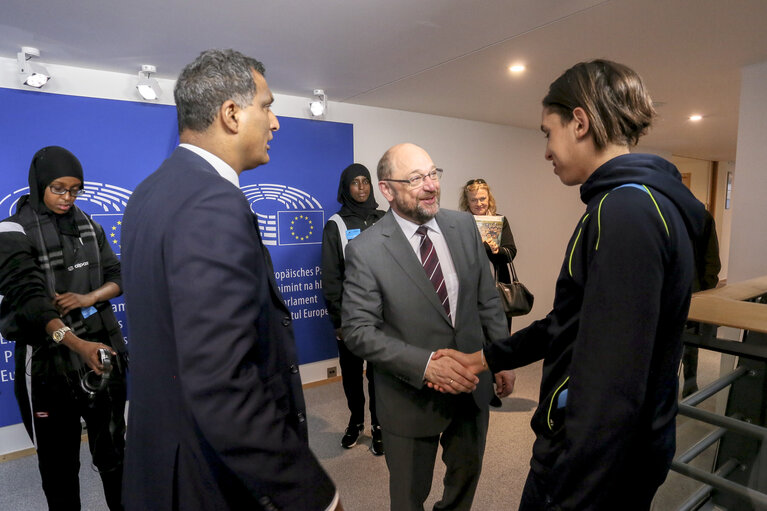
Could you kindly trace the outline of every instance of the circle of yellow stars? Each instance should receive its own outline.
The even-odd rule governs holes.
[[[299,241],[303,241],[309,239],[313,233],[314,226],[311,219],[307,216],[302,214],[295,217],[291,222],[290,230],[291,234],[295,239]],[[308,231],[309,231],[306,235],[302,236],[296,233],[295,230],[295,223],[300,220],[305,220],[308,224]]]
[[[110,234],[110,238],[112,238],[112,243],[117,245],[118,241],[116,238],[116,234],[115,232],[111,232]],[[112,226],[111,229],[112,231],[116,231],[117,230],[117,226]],[[118,220],[117,223],[117,225],[121,225],[122,222]]]

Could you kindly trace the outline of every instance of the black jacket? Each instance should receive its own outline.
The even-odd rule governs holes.
[[[0,297],[0,322],[3,327],[3,334],[17,342],[17,349],[23,344],[37,346],[50,341],[44,329],[50,320],[60,317],[47,290],[44,273],[37,261],[37,250],[24,231],[16,214],[0,222]],[[104,282],[114,282],[122,289],[120,263],[107,241],[103,229],[98,223],[91,221],[95,232],[101,258]],[[9,331],[15,332],[9,335]]]
[[[571,237],[557,284],[553,310],[543,319],[485,350],[488,364],[493,372],[544,360],[539,405],[531,423],[536,434],[531,467],[545,481],[554,509],[621,509],[619,488],[663,481],[675,449],[675,417],[677,410],[677,371],[682,350],[681,335],[688,311],[694,270],[692,242],[703,234],[704,208],[681,182],[677,169],[670,163],[654,155],[630,154],[614,158],[597,169],[581,187],[581,197],[588,207]],[[637,467],[653,467],[637,475]]]
[[[322,282],[323,290],[329,315],[335,329],[341,328],[341,309],[343,290],[343,283],[345,276],[345,259],[342,250],[341,236],[337,225],[334,221],[327,221],[323,231],[322,254]],[[381,210],[375,210],[372,214],[364,218],[354,214],[338,212],[349,230],[358,229],[362,232],[379,220],[386,213]]]

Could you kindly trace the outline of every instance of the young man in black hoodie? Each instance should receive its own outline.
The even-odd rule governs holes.
[[[521,500],[520,510],[646,510],[666,476],[675,450],[675,418],[677,410],[678,370],[682,350],[681,335],[688,312],[693,276],[693,240],[700,238],[704,224],[704,207],[685,187],[675,166],[658,156],[628,152],[649,127],[656,112],[639,76],[631,69],[609,61],[597,60],[576,65],[553,82],[543,102],[542,129],[547,139],[545,158],[553,163],[555,174],[568,186],[578,185],[586,210],[574,229],[556,286],[554,308],[545,318],[475,354],[448,353],[476,371],[511,369],[544,359],[539,405],[531,423],[536,435],[530,472]]]

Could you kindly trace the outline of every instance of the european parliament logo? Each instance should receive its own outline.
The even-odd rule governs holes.
[[[314,244],[321,244],[324,224],[324,211],[320,202],[305,191],[290,186],[275,184],[255,184],[242,187],[243,192],[248,200],[252,211],[256,214],[264,245],[279,246]]]
[[[109,184],[92,181],[84,181],[85,193],[77,198],[76,205],[104,228],[106,237],[116,255],[121,255],[121,228],[124,209],[131,194],[130,190]],[[7,194],[0,201],[0,214],[2,218],[12,215],[21,196],[29,193],[29,187],[24,187]]]
[[[253,184],[241,188],[257,218],[264,245],[281,246],[316,244],[321,244],[323,227],[325,223],[325,214],[321,203],[309,193],[291,186],[276,184]],[[133,191],[113,185],[92,181],[85,181],[84,187],[86,191],[76,201],[76,205],[103,227],[108,241],[115,253],[119,256],[121,252],[121,232],[123,212]],[[28,193],[28,187],[23,187],[6,194],[0,201],[0,219],[12,215],[20,197]]]

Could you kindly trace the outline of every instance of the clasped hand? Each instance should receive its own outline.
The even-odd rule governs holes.
[[[464,392],[470,392],[474,390],[479,380],[476,375],[488,369],[486,365],[481,351],[469,354],[450,349],[441,349],[434,353],[427,368],[426,374],[427,386],[432,389],[445,393],[458,394]],[[514,386],[515,376],[514,371],[502,371],[495,374],[496,394],[500,397],[505,397],[511,394]]]

